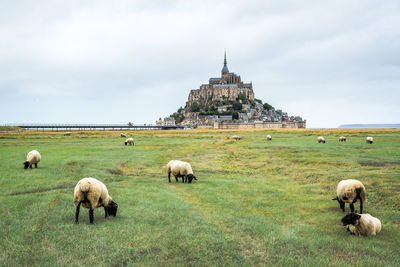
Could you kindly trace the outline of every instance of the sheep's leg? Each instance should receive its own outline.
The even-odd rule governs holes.
[[[171,177],[171,173],[169,172],[168,172],[168,176],[169,182],[171,182],[170,175]]]
[[[359,198],[360,200],[360,214],[364,213],[363,212],[363,202],[361,198]]]
[[[350,206],[351,212],[354,212],[354,204],[352,203],[350,203]]]
[[[186,179],[186,176],[182,176],[182,183],[184,183]]]
[[[32,165],[31,163],[29,167],[32,169]]]
[[[80,206],[81,202],[79,202],[76,208],[75,219],[76,224],[78,224],[79,213],[80,211]]]
[[[177,175],[176,177],[175,175],[176,182],[179,182],[178,179]]]
[[[344,213],[345,209],[345,202],[344,202],[340,200],[339,202],[340,206],[340,207]]]
[[[37,163],[35,163],[35,168],[37,168]]]
[[[104,206],[105,216],[106,219],[108,216],[108,210],[106,206]]]
[[[94,222],[94,211],[91,207],[89,210],[89,214],[90,224],[93,224]]]

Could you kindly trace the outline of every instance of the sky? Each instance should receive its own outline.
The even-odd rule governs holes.
[[[167,117],[186,103],[190,90],[198,88],[212,77],[220,77],[225,49],[230,72],[240,75],[244,82],[253,82],[255,97],[293,115],[297,115],[307,120],[307,128],[333,128],[342,124],[365,123],[400,123],[400,0],[310,1],[254,1],[250,0],[236,1],[147,1],[73,1],[0,1],[0,124],[17,123],[154,123],[160,117]]]

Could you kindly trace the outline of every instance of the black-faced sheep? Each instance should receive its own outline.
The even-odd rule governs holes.
[[[369,214],[364,214],[350,213],[348,214],[342,218],[342,220],[341,221],[344,227],[345,225],[350,234],[357,235],[366,236],[375,235],[381,231],[381,223],[379,219],[374,217]]]
[[[189,163],[177,160],[171,160],[167,165],[167,169],[169,182],[171,182],[170,175],[171,177],[171,173],[175,176],[176,182],[178,182],[178,178],[182,176],[182,183],[186,182],[191,183],[193,179],[196,180],[198,179],[193,175],[193,172],[190,164]]]
[[[363,202],[365,202],[366,196],[366,191],[364,186],[360,181],[354,179],[350,179],[346,180],[341,180],[337,186],[337,194],[336,198],[331,199],[333,200],[337,200],[343,212],[345,211],[345,203],[350,203],[350,206],[351,212],[354,212],[354,203],[358,200],[360,200],[360,213],[364,212],[363,211]]]
[[[266,137],[268,141],[269,139],[269,141],[273,139],[272,138],[271,135],[267,135]]]
[[[231,138],[235,140],[239,140],[242,139],[238,136],[235,135],[231,137]]]
[[[35,164],[35,168],[37,168],[37,164],[40,162],[41,158],[41,156],[39,152],[35,150],[31,150],[27,155],[26,161],[22,164],[24,164],[24,169],[31,168],[32,168],[32,165]]]
[[[77,184],[74,191],[74,204],[76,208],[75,218],[75,222],[78,223],[79,213],[81,203],[83,207],[84,207],[89,209],[89,213],[90,223],[93,224],[94,220],[94,209],[100,207],[104,207],[105,214],[105,218],[107,218],[109,214],[111,216],[116,216],[118,207],[117,203],[112,200],[108,193],[106,186],[101,182],[94,178],[82,178]]]
[[[134,145],[134,141],[133,138],[127,138],[125,142],[125,145],[129,145],[128,144],[133,146]]]
[[[346,142],[346,137],[342,136],[339,137],[339,142]]]
[[[366,143],[372,144],[373,142],[373,137],[367,137],[366,139]]]
[[[120,137],[126,137],[126,136],[123,132],[122,134],[121,132]]]
[[[326,142],[324,137],[320,136],[319,136],[317,140],[318,140],[318,143],[322,143],[320,142],[325,143]]]

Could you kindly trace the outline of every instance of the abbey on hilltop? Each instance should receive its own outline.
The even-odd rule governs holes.
[[[298,116],[288,116],[287,113],[273,107],[267,103],[255,98],[252,83],[244,83],[239,75],[229,71],[225,51],[224,64],[221,73],[221,77],[214,78],[210,78],[208,84],[202,84],[199,89],[195,89],[190,91],[188,99],[184,108],[179,108],[178,111],[162,121],[161,118],[157,121],[157,125],[172,125],[176,123],[193,128],[215,128],[219,129],[250,128],[306,128],[306,121]]]

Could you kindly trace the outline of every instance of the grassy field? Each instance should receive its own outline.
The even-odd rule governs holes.
[[[88,132],[73,132],[70,137],[54,132],[0,133],[0,266],[27,265],[31,266],[82,265],[95,266],[146,265],[213,265],[246,266],[250,265],[349,266],[400,266],[400,130],[389,129],[375,130],[282,130],[205,131],[141,131],[128,133],[135,139],[135,147],[123,146],[124,139],[119,137],[119,132],[96,131]],[[382,220],[383,231],[374,237],[357,237],[349,235],[339,221],[344,215],[334,197],[337,184],[341,179],[360,179],[367,188],[367,199],[363,210]],[[106,183],[110,194],[119,206],[117,217],[104,219],[104,209],[95,209],[95,225],[89,225],[88,210],[81,208],[80,224],[74,224],[73,190],[79,179],[92,176]],[[169,183],[164,167],[170,159],[181,159],[191,163],[198,180],[191,184]],[[36,148],[43,157],[37,168],[24,170],[22,165],[28,151]],[[369,135],[374,137],[375,144],[367,145],[364,138]],[[318,145],[316,138],[322,134],[328,143]],[[347,138],[347,143],[338,143],[338,136],[344,134]],[[227,138],[235,134],[244,138],[238,142]],[[265,135],[272,134],[273,140],[267,143]]]

